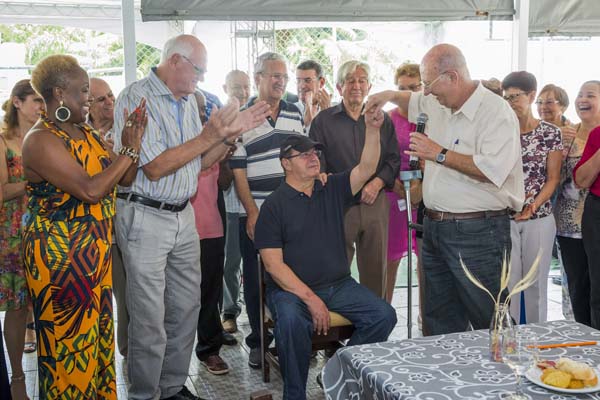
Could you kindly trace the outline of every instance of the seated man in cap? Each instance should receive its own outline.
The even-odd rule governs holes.
[[[268,273],[267,279],[266,300],[275,322],[275,336],[284,385],[283,399],[305,399],[312,338],[313,332],[326,335],[329,328],[329,310],[339,313],[353,323],[355,330],[347,345],[352,345],[385,341],[396,324],[395,309],[351,277],[345,249],[344,222],[345,209],[352,204],[354,197],[375,172],[381,152],[379,129],[384,119],[383,112],[366,114],[367,127],[365,141],[359,164],[349,171],[331,175],[324,186],[319,179],[320,166],[319,155],[324,146],[302,135],[290,135],[281,146],[279,155],[285,174],[285,182],[267,198],[261,209],[255,229],[255,244],[260,253]]]

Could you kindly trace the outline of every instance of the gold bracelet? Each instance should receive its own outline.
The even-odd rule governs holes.
[[[131,158],[133,162],[133,163],[137,163],[139,159],[139,155],[138,151],[131,147],[122,147],[119,151],[119,155],[124,155]]]

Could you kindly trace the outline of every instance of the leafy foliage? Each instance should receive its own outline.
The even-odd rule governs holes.
[[[70,54],[78,58],[79,62],[87,69],[100,69],[118,67],[122,67],[124,63],[123,43],[121,38],[113,34],[91,30],[50,25],[21,24],[7,25],[0,24],[0,38],[2,42],[24,43],[26,50],[26,56],[25,63],[29,65],[35,65],[46,56],[54,54]],[[160,50],[142,43],[137,43],[137,57],[138,73],[144,76],[152,66],[156,65],[160,59]]]

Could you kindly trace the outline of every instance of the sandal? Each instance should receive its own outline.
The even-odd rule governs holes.
[[[36,351],[37,349],[37,342],[35,341],[26,341],[24,344],[24,353],[32,353]],[[33,322],[26,324],[26,329],[34,331],[34,339],[35,337],[35,326]]]
[[[11,378],[10,388],[11,392],[11,396],[13,400],[30,400],[27,394],[25,382],[25,376],[26,375],[22,374],[18,376],[13,375]]]

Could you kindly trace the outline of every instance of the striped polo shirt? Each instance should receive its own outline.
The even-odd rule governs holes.
[[[118,152],[121,147],[121,134],[124,122],[123,109],[127,108],[130,112],[136,108],[142,97],[147,100],[148,123],[142,141],[139,163],[139,167],[149,163],[166,150],[180,145],[199,135],[202,128],[196,101],[194,95],[182,97],[178,100],[174,97],[171,91],[159,78],[153,68],[147,77],[135,82],[124,89],[120,94],[114,107],[115,117],[114,126],[115,138],[114,151]],[[131,187],[119,187],[119,192],[132,192],[159,201],[174,204],[181,204],[190,198],[197,190],[198,177],[201,167],[201,158],[197,157],[174,172],[155,181],[148,179],[141,168],[138,168],[137,175]]]
[[[267,118],[261,125],[242,134],[241,141],[230,161],[231,169],[246,169],[247,179],[252,196],[259,210],[264,200],[283,182],[284,172],[279,159],[279,149],[288,134],[306,134],[303,127],[303,121],[301,113],[295,105],[280,100],[279,114],[275,124],[271,118]],[[251,98],[246,107],[251,105],[257,98]],[[245,216],[245,210],[241,206],[240,214]]]

